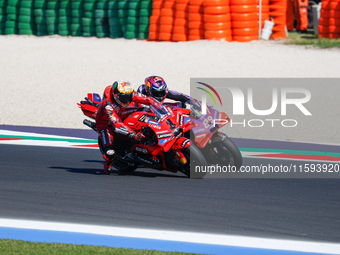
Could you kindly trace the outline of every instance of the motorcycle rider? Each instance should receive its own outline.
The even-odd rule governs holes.
[[[96,116],[96,125],[103,147],[104,154],[103,157],[105,159],[104,170],[104,174],[110,174],[110,165],[114,158],[115,151],[114,148],[114,137],[125,139],[134,139],[140,143],[145,137],[141,132],[136,133],[127,125],[122,122],[123,120],[133,112],[141,110],[137,108],[127,108],[131,102],[134,102],[147,105],[154,104],[159,104],[152,98],[135,92],[131,84],[127,81],[116,81],[111,85],[107,86],[104,91],[103,98],[98,108]]]
[[[179,103],[167,103],[169,102],[165,103],[170,106],[175,107],[185,108],[187,102],[191,100],[192,100],[192,98],[182,93],[169,89],[165,81],[162,77],[158,76],[150,76],[145,79],[145,83],[139,86],[138,90],[136,91],[147,96],[152,97],[157,100],[161,105],[167,97],[167,99],[169,99],[176,100],[174,101],[179,101]]]

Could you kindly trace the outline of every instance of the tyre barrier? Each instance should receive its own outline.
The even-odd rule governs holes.
[[[340,1],[338,1],[322,0],[321,7],[319,23],[318,30],[320,39],[321,38],[328,38],[333,39],[340,38]]]
[[[272,38],[280,38],[284,29],[282,25],[285,24],[285,2],[281,0],[261,0],[261,24],[259,24],[259,0],[34,0],[0,0],[0,34],[20,34],[40,36],[58,34],[62,36],[72,36],[121,38],[160,41],[172,41],[176,42],[198,40],[218,40],[246,42],[259,39],[258,30],[263,27],[264,21],[272,17],[275,22]],[[320,21],[320,25],[328,28],[321,27],[320,35],[331,34],[337,34],[338,30],[333,27],[339,25],[340,9],[338,2],[324,0],[325,4],[322,13],[323,17]]]
[[[259,16],[258,17],[259,9],[257,0],[231,0],[230,4],[231,13],[232,13],[231,17],[232,37],[234,41],[242,42],[246,42],[259,39],[258,32],[259,34],[259,24],[258,26]]]

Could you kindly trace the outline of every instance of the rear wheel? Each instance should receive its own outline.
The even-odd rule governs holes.
[[[238,148],[233,141],[232,142],[229,138],[225,138],[223,141],[219,141],[213,142],[213,143],[206,146],[204,150],[204,154],[207,155],[207,160],[209,164],[217,164],[221,166],[235,166],[237,170],[238,169],[242,166],[242,156],[239,149]]]
[[[188,147],[183,149],[182,152],[185,156],[188,162],[184,167],[184,172],[188,177],[195,178],[202,178],[205,176],[206,172],[201,171],[207,164],[207,163],[203,154],[202,153],[195,144],[192,144]]]

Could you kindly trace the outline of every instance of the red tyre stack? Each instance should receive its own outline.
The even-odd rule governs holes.
[[[187,41],[188,39],[188,20],[187,22],[189,0],[176,0],[175,9],[175,13],[173,27],[172,41]]]
[[[222,40],[231,42],[232,40],[231,24],[230,19],[230,13],[229,0],[203,0],[204,12],[204,33],[205,39],[210,40]]]
[[[320,13],[319,26],[318,28],[319,32],[319,37],[328,38],[340,38],[340,1],[338,0],[323,0],[322,3],[322,8]]]
[[[258,5],[257,0],[230,0],[231,21],[232,31],[232,40],[240,42],[246,42],[259,39],[259,30],[258,19],[259,21],[258,12]]]
[[[188,39],[189,41],[196,40],[200,40],[205,39],[204,34],[203,12],[203,0],[190,0],[190,2],[188,8]]]
[[[285,30],[286,24],[286,16],[287,0],[270,0],[270,4],[269,6],[270,10],[269,15],[273,20],[274,24],[275,24],[272,30],[273,32],[271,36],[272,39],[286,38],[286,28]]]
[[[152,5],[152,14],[150,18],[149,33],[149,40],[158,40],[159,33],[160,17],[160,12],[163,2],[163,0],[153,0]]]

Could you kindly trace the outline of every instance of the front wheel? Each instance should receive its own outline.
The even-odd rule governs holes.
[[[208,156],[207,157],[208,164],[218,164],[221,166],[235,166],[237,170],[238,169],[242,166],[242,156],[239,149],[238,148],[233,141],[232,141],[227,137],[222,141],[217,141],[210,144],[206,146],[204,150],[204,154]]]
[[[203,168],[207,165],[207,163],[203,154],[202,153],[195,144],[192,144],[188,147],[183,149],[182,152],[185,156],[188,162],[184,167],[184,174],[192,178],[203,178],[207,172],[203,172]]]

